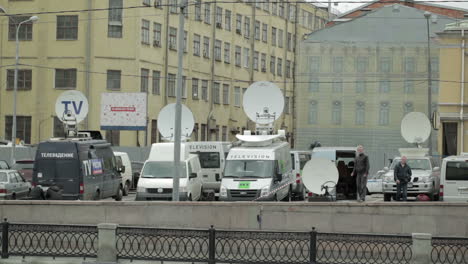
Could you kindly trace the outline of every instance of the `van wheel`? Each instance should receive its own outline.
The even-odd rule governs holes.
[[[388,202],[392,200],[391,199],[392,195],[390,194],[384,194],[384,201]]]
[[[439,195],[438,194],[434,194],[433,199],[433,201],[439,201]]]
[[[97,190],[92,198],[94,199],[92,200],[96,200],[94,201],[100,200],[100,192],[101,191]]]
[[[130,183],[127,181],[124,186],[123,191],[123,196],[128,196],[130,187]]]
[[[123,191],[121,185],[118,189],[117,193],[114,198],[115,201],[121,201],[123,196]]]

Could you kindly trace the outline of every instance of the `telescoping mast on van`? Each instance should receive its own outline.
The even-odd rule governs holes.
[[[244,134],[236,136],[239,141],[229,152],[227,158],[220,190],[220,200],[227,201],[279,200],[288,199],[291,193],[291,183],[295,180],[292,174],[292,170],[289,144],[286,140],[285,131],[280,130],[274,135],[274,122],[281,116],[284,105],[284,97],[280,89],[271,82],[256,82],[250,86],[244,95],[243,102],[244,111],[249,118],[256,123],[256,130],[254,134],[247,130]]]

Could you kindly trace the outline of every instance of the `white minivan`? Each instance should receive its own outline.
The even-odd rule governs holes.
[[[174,165],[173,156],[174,158],[174,143],[157,143],[152,145],[148,160],[144,163],[138,183],[137,188],[136,201],[158,200],[172,200],[173,185]],[[181,173],[179,183],[179,200],[200,200],[202,189],[201,168],[198,156],[188,152],[186,143],[181,143]]]
[[[439,199],[444,201],[463,202],[468,202],[468,153],[467,155],[457,156],[451,156],[443,159],[441,171]]]
[[[132,185],[132,168],[130,159],[127,153],[125,152],[114,152],[114,155],[116,159],[117,164],[121,166],[122,170],[121,174],[122,178],[123,190],[123,195],[126,196],[129,194],[129,190]]]

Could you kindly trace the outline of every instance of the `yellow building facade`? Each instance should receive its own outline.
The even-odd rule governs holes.
[[[464,21],[447,25],[444,31],[438,34],[438,38],[440,45],[440,77],[441,81],[439,99],[439,116],[440,120],[439,127],[439,135],[438,146],[439,152],[445,156],[450,155],[458,155],[468,150],[468,115],[467,110],[468,92],[466,83],[468,79],[468,70],[466,42],[468,41],[466,34],[468,30],[468,21]]]
[[[100,130],[100,99],[103,92],[146,92],[148,96],[148,122],[147,131],[116,131],[104,133],[116,145],[128,146],[145,145],[160,141],[157,126],[157,117],[161,108],[175,101],[175,94],[177,66],[177,48],[178,8],[174,5],[178,1],[144,0],[127,1],[119,0],[94,1],[90,0],[68,1],[50,0],[10,1],[1,0],[0,4],[10,16],[0,16],[0,43],[0,84],[0,138],[10,139],[13,107],[13,76],[15,48],[14,32],[16,24],[36,14],[40,19],[36,24],[22,24],[20,31],[20,65],[18,89],[17,126],[17,137],[30,145],[59,134],[62,130],[55,116],[55,100],[65,90],[79,90],[87,96],[89,103],[89,113],[87,119],[80,124],[81,129]],[[233,140],[235,134],[244,129],[253,129],[253,124],[248,122],[242,108],[242,94],[252,82],[268,80],[275,83],[284,91],[286,102],[285,113],[277,123],[277,127],[285,128],[292,136],[293,124],[294,71],[297,58],[296,47],[305,34],[323,27],[328,16],[327,11],[307,3],[236,1],[231,2],[195,1],[190,3],[186,12],[185,29],[186,33],[183,74],[184,78],[183,102],[192,110],[195,119],[194,140]]]

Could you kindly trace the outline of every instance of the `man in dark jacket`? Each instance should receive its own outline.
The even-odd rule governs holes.
[[[361,202],[365,201],[366,192],[367,188],[367,180],[370,167],[369,162],[368,156],[364,154],[364,149],[362,145],[357,146],[357,155],[355,158],[354,165],[354,169],[352,174],[355,178],[356,176],[357,192],[357,202]]]
[[[401,197],[401,193],[403,195],[402,199],[403,201],[407,201],[407,186],[409,181],[410,183],[412,173],[411,169],[407,163],[407,157],[403,155],[400,162],[395,166],[394,171],[394,179],[397,185],[397,189],[396,200],[399,201]]]

